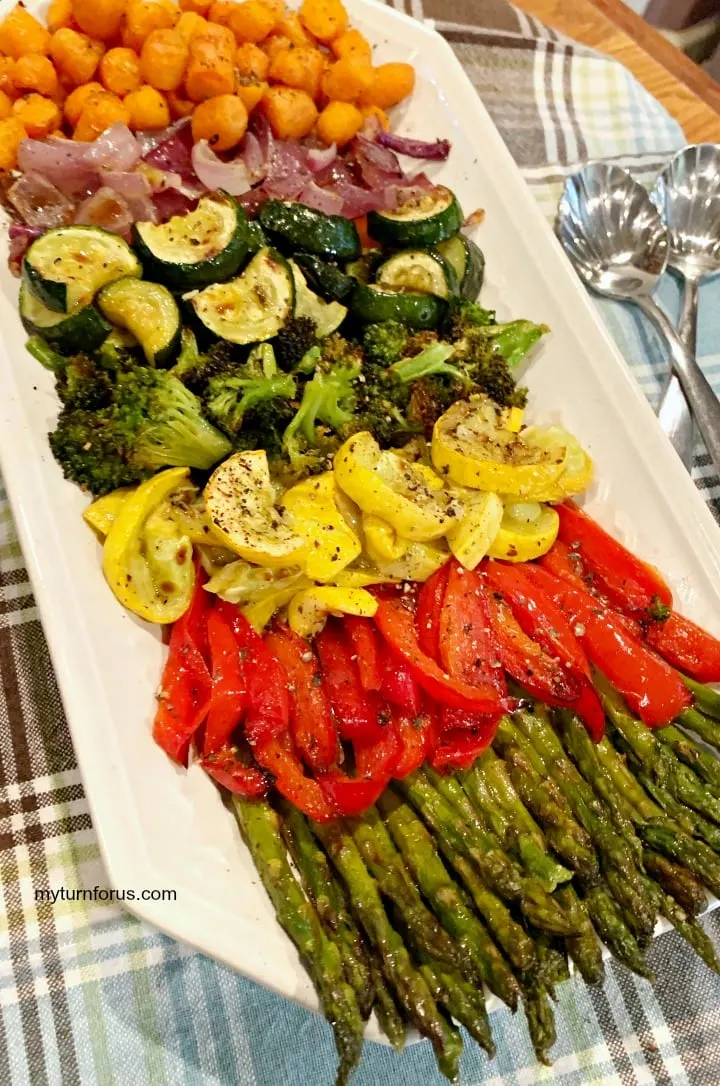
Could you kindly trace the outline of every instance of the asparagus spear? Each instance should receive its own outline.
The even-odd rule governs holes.
[[[435,962],[422,952],[419,956],[420,970],[437,1003],[442,1005],[452,1015],[454,1019],[466,1028],[470,1034],[492,1059],[495,1054],[495,1047],[482,991],[476,989],[463,978],[456,974],[449,973],[440,963]]]
[[[589,890],[584,899],[593,924],[601,939],[619,961],[632,971],[647,979],[652,979],[652,975],[648,969],[643,952],[623,919],[618,905],[603,886],[596,886]]]
[[[675,829],[671,823],[654,822],[643,825],[640,829],[643,839],[649,848],[683,865],[699,878],[716,896],[720,896],[720,859],[704,842],[691,838],[684,833]]]
[[[703,912],[707,906],[707,898],[705,890],[699,881],[686,867],[673,863],[665,857],[646,848],[644,855],[644,864],[646,872],[659,884],[665,893],[671,895],[691,920]]]
[[[353,988],[345,981],[341,953],[325,934],[316,911],[293,875],[280,831],[280,817],[265,801],[250,801],[233,794],[232,805],[234,813],[264,885],[274,905],[279,922],[295,944],[313,980],[325,1014],[333,1029],[340,1060],[336,1082],[337,1086],[346,1086],[361,1056],[364,1026]]]
[[[720,854],[720,828],[709,821],[695,811],[687,807],[643,772],[639,770],[637,774],[638,783],[649,793],[666,814],[670,820],[676,822],[689,836],[700,838],[712,848],[716,854]]]
[[[464,894],[449,874],[438,854],[431,836],[413,810],[390,789],[379,799],[379,807],[396,844],[417,880],[421,890],[445,928],[456,941],[460,950],[478,969],[489,989],[515,1011],[520,991],[516,980],[479,919],[474,914]],[[533,944],[521,927],[514,921],[503,904],[483,887],[480,902],[497,938],[523,976],[534,976],[537,966]]]
[[[700,683],[686,676],[682,676],[684,683],[693,694],[695,699],[695,707],[708,717],[720,721],[720,694],[708,685]],[[711,743],[717,746],[719,737],[716,731],[716,739]]]
[[[594,985],[602,983],[604,976],[604,965],[601,945],[598,939],[586,904],[580,900],[573,886],[566,886],[556,890],[556,895],[567,914],[572,918],[578,934],[566,937],[565,942],[568,953],[587,984]]]
[[[325,854],[313,836],[306,819],[292,804],[282,800],[280,808],[282,816],[281,832],[300,876],[307,895],[313,903],[327,932],[331,933],[342,955],[347,979],[355,991],[359,1008],[364,1019],[368,1019],[375,997],[375,986],[370,969],[369,956],[358,928],[348,911],[343,890],[332,871]]]
[[[553,892],[560,883],[568,881],[572,876],[571,872],[556,861],[549,853],[547,843],[540,829],[526,809],[511,782],[503,763],[492,751],[487,750],[471,769],[458,775],[464,791],[475,810],[479,813],[507,850],[515,853],[528,873],[536,876],[548,892]]]
[[[408,797],[435,832],[450,848],[474,862],[484,882],[501,897],[510,902],[516,902],[528,921],[538,929],[561,935],[570,933],[570,925],[559,906],[536,879],[525,876],[501,849],[496,837],[478,826],[469,826],[458,816],[458,812],[440,795],[421,771],[417,771],[397,784],[403,794]]]
[[[664,728],[656,730],[654,734],[671,749],[677,758],[686,765],[690,767],[716,797],[720,794],[720,761],[714,756],[698,747],[687,735],[674,726],[670,725]],[[683,723],[687,723],[687,727],[692,727],[691,721],[700,714],[689,708],[683,715]]]
[[[438,1008],[424,979],[414,966],[401,936],[391,924],[381,900],[376,882],[369,873],[355,844],[348,832],[338,823],[313,824],[312,830],[321,842],[347,887],[352,906],[369,940],[382,960],[383,972],[398,1000],[419,1032],[432,1042],[440,1070],[452,1083],[457,1077],[462,1045],[460,1035]]]
[[[452,940],[445,929],[425,904],[418,889],[376,809],[370,808],[360,818],[347,821],[347,827],[364,862],[383,895],[394,904],[414,944],[444,969],[466,972],[470,981],[476,984],[482,984],[482,975],[472,962]]]
[[[525,987],[526,992],[538,987],[544,988],[554,1001],[556,997],[555,986],[569,979],[570,975],[566,953],[559,946],[555,945],[552,938],[543,932],[535,932],[534,938],[540,966],[537,983]]]
[[[621,698],[604,677],[595,670],[595,685],[610,719],[648,774],[685,805],[693,808],[714,822],[720,825],[720,799],[711,794],[691,769],[679,762],[671,750],[664,744],[640,721],[635,719],[627,710]]]
[[[591,839],[582,826],[576,821],[568,804],[555,783],[544,776],[544,765],[540,773],[515,740],[511,725],[508,720],[505,726],[501,725],[496,736],[495,746],[503,759],[503,763],[511,781],[522,801],[542,827],[549,845],[587,884],[595,884],[599,878],[598,858]]]
[[[538,1061],[548,1066],[552,1064],[549,1052],[557,1038],[553,1011],[546,990],[539,988],[527,995],[524,1005],[530,1035],[534,1050]]]
[[[712,715],[706,715],[705,711],[701,711],[702,707],[698,699],[693,707],[683,711],[677,719],[677,723],[694,732],[709,745],[720,749],[720,720]],[[720,714],[720,697],[709,688],[700,688],[709,692],[717,703],[717,710],[712,709]]]
[[[717,959],[712,942],[701,926],[688,916],[674,898],[664,892],[652,879],[648,878],[649,888],[655,893],[659,912],[667,918],[676,930],[689,944],[709,967],[716,973],[720,973],[720,964]]]
[[[388,986],[376,960],[372,957],[370,965],[375,993],[375,999],[373,1007],[379,1026],[390,1041],[396,1052],[401,1052],[406,1044],[407,1030],[404,1018]]]
[[[626,839],[620,836],[611,823],[604,804],[598,799],[590,786],[565,756],[562,745],[543,712],[537,708],[533,713],[523,710],[514,714],[514,719],[544,761],[546,771],[551,774],[570,804],[575,815],[591,836],[603,860],[603,869],[606,879],[612,870],[622,877],[613,880],[613,892],[640,931],[651,934],[654,929],[657,913],[653,902],[649,899],[634,857]]]

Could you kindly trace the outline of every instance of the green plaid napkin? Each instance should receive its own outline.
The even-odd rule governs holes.
[[[0,942],[0,1086],[191,1086],[330,1086],[336,1064],[331,1034],[325,1022],[147,927],[101,897],[108,888],[43,635],[4,493],[0,491]],[[449,39],[486,104],[545,213],[552,218],[564,177],[589,157],[611,158],[633,169],[648,183],[684,138],[678,127],[620,65],[565,40],[498,0],[397,0],[395,6],[418,18],[429,18]],[[717,1086],[720,1081],[720,983],[672,933],[657,940],[649,957],[658,977],[655,988],[612,966],[604,989],[591,992],[575,980],[560,987],[557,1011],[558,1039],[553,1070],[537,1067],[522,1018],[501,1010],[492,1015],[498,1055],[492,1063],[469,1041],[461,1068],[464,1085],[553,1083],[564,1086],[655,1083]],[[356,1086],[432,1086],[441,1082],[428,1045],[419,1043],[397,1058],[388,1048],[367,1044]],[[601,303],[603,314],[648,396],[655,397],[665,368],[662,350],[641,317],[624,308]],[[708,374],[720,384],[720,359],[711,354],[717,331],[718,288],[710,286],[702,297],[700,349]],[[97,888],[97,900],[36,902],[36,888]],[[695,476],[711,500],[719,495],[706,458],[700,449]],[[677,306],[677,290],[668,281],[662,297],[671,310]],[[705,922],[712,934],[720,932],[717,914]]]

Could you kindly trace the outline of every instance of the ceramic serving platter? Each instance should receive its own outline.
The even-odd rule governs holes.
[[[0,276],[0,461],[60,687],[83,780],[111,885],[120,889],[166,888],[178,892],[175,902],[133,901],[132,910],[151,924],[307,1007],[318,1008],[314,993],[292,945],[280,929],[247,852],[211,781],[198,769],[179,770],[154,745],[149,732],[164,652],[158,633],[119,607],[102,578],[99,546],[80,517],[88,499],[60,474],[45,438],[57,411],[52,379],[24,350],[25,337],[17,312],[18,283],[3,266]],[[541,214],[481,102],[448,44],[429,28],[371,0],[351,0],[351,17],[376,47],[376,60],[408,60],[418,69],[418,88],[395,122],[400,132],[426,139],[448,136],[453,144],[449,160],[428,172],[455,190],[466,212],[484,207],[487,217],[474,236],[487,255],[487,281],[481,298],[504,318],[521,315],[552,327],[524,379],[531,389],[529,420],[561,423],[576,433],[596,461],[596,480],[587,496],[588,510],[631,548],[664,571],[684,612],[720,636],[720,530],[672,449]],[[13,4],[8,0],[0,6],[0,18]]]

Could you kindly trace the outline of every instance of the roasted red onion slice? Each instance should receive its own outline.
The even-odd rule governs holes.
[[[22,219],[30,228],[51,229],[72,221],[75,204],[44,176],[35,172],[29,172],[21,175],[8,190],[7,197]]]
[[[269,196],[281,199],[295,199],[306,185],[312,180],[312,174],[307,165],[305,149],[296,141],[276,142],[267,175],[264,182],[264,187]]]
[[[157,221],[165,222],[172,217],[185,214],[194,209],[197,203],[197,198],[191,196],[179,189],[171,187],[157,191],[152,196],[152,202],[156,211]]]
[[[135,221],[143,221],[158,222],[157,211],[152,199],[152,191],[149,181],[143,174],[136,172],[103,171],[103,181],[105,186],[111,189],[126,202]]]
[[[342,214],[349,218],[356,218],[373,210],[378,210],[386,208],[385,188],[374,192],[345,181],[339,181],[329,189],[343,199]]]
[[[185,181],[195,179],[195,174],[192,164],[192,149],[193,145],[192,132],[189,125],[185,124],[181,127],[169,129],[166,137],[143,156],[143,161],[150,165],[162,170],[178,173]]]
[[[9,244],[8,266],[13,275],[20,277],[22,260],[27,249],[31,243],[45,231],[41,227],[31,227],[25,224],[11,223],[9,227]]]
[[[103,186],[78,207],[75,217],[75,222],[79,224],[96,226],[122,236],[127,236],[133,221],[133,216],[129,206],[125,199],[109,187]]]
[[[92,143],[53,138],[45,140],[26,139],[21,142],[18,149],[18,168],[22,173],[35,172],[41,174],[64,194],[71,197],[86,196],[99,186],[99,176],[97,168],[87,160],[87,153],[93,147]]]
[[[201,140],[193,146],[191,159],[193,168],[197,176],[209,191],[215,191],[221,189],[234,196],[239,196],[251,189],[251,181],[247,167],[243,159],[236,159],[231,162],[225,162],[219,158],[211,148],[206,140]]]
[[[447,139],[439,139],[435,141],[425,141],[412,138],[399,136],[380,128],[375,138],[377,143],[386,148],[411,157],[442,161],[448,157],[451,145]]]
[[[248,131],[245,136],[238,157],[244,162],[252,184],[263,180],[267,172],[267,162],[260,141],[254,132]]]
[[[344,205],[343,197],[329,188],[322,188],[313,182],[309,182],[301,191],[298,198],[301,203],[308,207],[329,215],[338,215],[343,213]]]
[[[314,173],[317,173],[324,169],[332,163],[337,156],[337,145],[333,142],[330,146],[323,148],[312,148],[308,150],[306,158],[308,168]]]
[[[121,123],[116,123],[109,127],[91,144],[86,156],[87,162],[99,168],[116,171],[130,171],[141,158],[141,148],[136,138],[127,126]]]

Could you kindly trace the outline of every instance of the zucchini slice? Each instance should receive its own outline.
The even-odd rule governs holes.
[[[24,327],[30,336],[39,336],[54,348],[58,353],[69,356],[84,351],[92,352],[102,344],[111,331],[111,326],[94,305],[84,306],[67,315],[50,310],[32,293],[26,281],[20,285],[19,302],[19,312]]]
[[[287,261],[274,249],[267,247],[262,249],[254,256],[241,276],[225,283],[214,284],[199,292],[193,292],[184,296],[203,325],[220,338],[239,344],[246,344],[264,341],[273,338],[294,311],[295,293],[293,274]]]
[[[159,226],[145,221],[136,223],[133,228],[133,239],[147,273],[175,290],[201,287],[229,278],[235,274],[248,253],[248,221],[245,212],[230,195],[220,191],[201,198],[193,212],[173,217]]]
[[[437,186],[431,190],[423,191],[394,210],[373,211],[368,214],[368,233],[377,241],[399,247],[423,247],[435,245],[457,233],[463,223],[463,214],[455,195],[445,186]]]
[[[98,290],[114,280],[125,276],[142,277],[141,263],[128,244],[116,235],[96,227],[73,225],[50,230],[39,238],[29,247],[23,262],[23,274],[32,293],[51,310],[62,313],[71,313],[91,302]]]
[[[253,255],[261,249],[268,245],[268,239],[260,223],[256,220],[248,220],[247,225],[247,250],[250,255]]]
[[[180,349],[182,326],[179,310],[175,299],[167,288],[156,283],[125,277],[110,284],[101,290],[97,300],[103,315],[115,325],[130,332],[137,340],[142,348],[149,365],[162,367],[170,364]]]
[[[316,327],[316,334],[318,338],[323,338],[335,331],[341,325],[347,314],[347,307],[336,301],[326,302],[309,289],[303,273],[293,259],[289,263],[293,274],[295,293],[295,303],[294,316],[311,318]]]
[[[485,260],[483,252],[472,240],[465,237],[460,233],[453,237],[438,244],[437,250],[446,263],[452,267],[455,273],[461,297],[474,301],[478,298],[484,279]]]
[[[325,298],[334,301],[340,301],[349,295],[354,285],[354,281],[350,274],[346,274],[334,265],[326,262],[315,254],[304,252],[294,253],[294,260],[301,268],[315,290]]]
[[[358,283],[351,296],[350,305],[353,314],[362,321],[370,323],[377,323],[389,320],[396,320],[410,328],[418,330],[436,328],[444,318],[447,308],[447,301],[433,294],[403,292],[384,289],[378,284],[363,285]]]
[[[443,259],[439,252],[432,250],[405,250],[392,256],[379,267],[376,274],[376,282],[382,286],[394,290],[433,294],[446,298],[455,293],[457,280],[451,265]]]
[[[355,259],[361,255],[361,243],[354,221],[338,215],[327,215],[298,203],[269,199],[262,207],[259,214],[259,221],[264,229],[295,249],[299,248],[322,256],[345,260]]]

